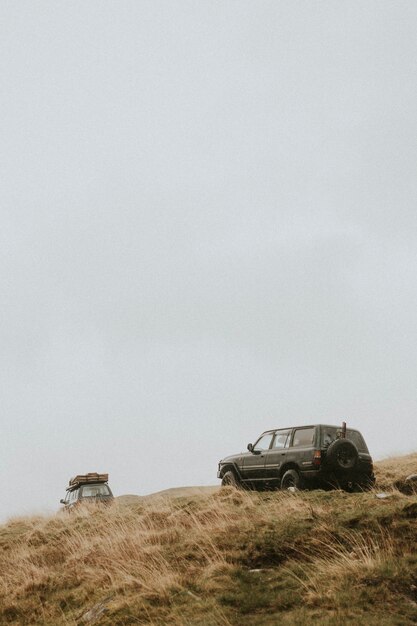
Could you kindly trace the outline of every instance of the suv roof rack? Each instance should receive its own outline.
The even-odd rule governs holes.
[[[108,473],[98,474],[100,473],[92,472],[82,475],[77,475],[69,480],[69,486],[67,487],[67,491],[74,489],[79,486],[83,484],[90,483],[106,483],[108,480]]]

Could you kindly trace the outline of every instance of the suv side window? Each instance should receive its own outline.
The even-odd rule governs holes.
[[[289,445],[291,430],[285,430],[281,431],[277,431],[275,434],[275,438],[273,444],[272,449],[280,449],[287,448]]]
[[[315,429],[316,428],[313,427],[309,428],[295,429],[294,434],[292,445],[294,447],[307,447],[312,446],[314,442]]]
[[[269,449],[271,442],[273,434],[274,433],[267,433],[259,438],[259,439],[256,443],[253,449],[259,451],[265,451]]]

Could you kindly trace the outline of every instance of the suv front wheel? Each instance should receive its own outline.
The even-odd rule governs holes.
[[[237,488],[241,485],[240,484],[233,471],[229,470],[230,471],[226,471],[222,478],[221,485],[224,486],[232,486],[236,488]]]

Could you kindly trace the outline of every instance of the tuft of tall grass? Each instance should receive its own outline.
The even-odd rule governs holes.
[[[324,527],[317,533],[315,541],[311,543],[306,551],[299,551],[303,562],[288,570],[289,575],[296,579],[304,591],[304,598],[307,602],[316,603],[318,598],[326,598],[336,603],[337,596],[351,584],[370,577],[386,565],[392,562],[395,556],[395,545],[393,539],[386,529],[379,527],[376,533],[365,532],[361,533],[349,530],[344,530],[336,535]]]

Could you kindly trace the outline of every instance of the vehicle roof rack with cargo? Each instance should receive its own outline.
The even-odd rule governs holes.
[[[114,497],[108,483],[108,473],[103,473],[92,472],[85,474],[78,474],[70,479],[68,487],[66,489],[66,497],[60,501],[64,506],[65,510],[70,511],[76,507],[83,503],[93,503],[109,505],[114,501]]]
[[[69,486],[67,487],[67,491],[74,489],[78,487],[83,484],[94,483],[108,483],[108,473],[98,474],[100,473],[92,472],[82,475],[77,475],[69,480]]]

